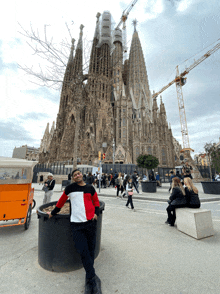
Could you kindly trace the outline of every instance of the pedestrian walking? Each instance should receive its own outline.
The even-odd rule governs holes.
[[[141,194],[138,189],[137,184],[138,183],[137,180],[137,173],[135,170],[132,176],[132,180],[133,186],[139,195],[140,194]]]
[[[131,208],[133,212],[134,210],[135,212],[132,198],[133,194],[133,185],[132,178],[128,178],[128,181],[126,185],[126,193],[128,197],[127,204],[126,202],[126,206],[127,208],[130,203],[131,207]]]
[[[161,187],[160,176],[157,171],[156,174],[156,178],[157,186]]]
[[[48,179],[44,182],[44,186],[43,188],[45,192],[44,198],[43,200],[43,204],[45,204],[51,202],[51,198],[53,194],[53,190],[55,185],[55,180],[53,179],[53,175],[52,173],[48,173],[47,178]],[[47,189],[44,189],[45,188]]]
[[[119,191],[121,192],[121,196],[122,198],[123,188],[123,182],[121,173],[119,173],[117,178],[115,182],[117,191],[116,197],[119,197]]]
[[[40,184],[44,185],[43,184],[43,175],[40,175]]]
[[[72,230],[74,243],[77,250],[80,254],[83,266],[86,272],[85,286],[85,290],[84,294],[101,294],[101,281],[95,272],[94,265],[94,259],[96,240],[97,222],[97,218],[99,215],[99,209],[100,205],[97,193],[92,185],[86,184],[83,180],[83,176],[80,170],[76,169],[72,172],[72,176],[74,183],[72,183],[65,188],[64,192],[58,201],[54,210],[50,213],[48,212],[50,218],[59,212],[69,197],[71,206],[70,225]]]
[[[94,181],[94,179],[91,172],[89,172],[86,178],[86,184],[88,184],[92,185]]]

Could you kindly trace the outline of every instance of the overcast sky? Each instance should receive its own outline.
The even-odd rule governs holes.
[[[0,156],[12,156],[13,148],[25,145],[39,147],[48,121],[51,127],[56,118],[59,106],[60,92],[34,84],[32,79],[18,68],[17,64],[32,66],[40,64],[42,68],[48,64],[44,61],[33,55],[24,38],[20,33],[19,22],[24,29],[30,30],[30,24],[43,38],[44,25],[47,25],[48,37],[53,37],[55,43],[59,44],[64,39],[71,41],[70,35],[78,40],[80,24],[84,24],[84,36],[88,48],[94,34],[97,12],[110,11],[116,24],[119,22],[122,12],[132,1],[112,1],[95,0],[73,1],[65,0],[61,1],[43,0],[34,1],[26,0],[9,0],[3,4],[5,12],[1,14],[0,23],[0,97],[1,101],[0,114]],[[150,90],[158,91],[175,78],[176,66],[179,65],[180,72],[220,42],[220,0],[139,0],[131,11],[127,21],[127,41],[130,46],[133,31],[132,20],[137,19],[138,23],[137,27],[144,54],[149,81]],[[190,144],[195,153],[203,152],[203,148],[206,142],[218,142],[220,135],[220,85],[219,81],[220,67],[220,49],[187,74],[187,83],[183,88],[183,92]],[[175,138],[182,144],[181,128],[180,123],[176,87],[173,85],[162,94],[167,113],[167,118],[170,123]],[[67,29],[66,22],[70,29],[70,34]]]

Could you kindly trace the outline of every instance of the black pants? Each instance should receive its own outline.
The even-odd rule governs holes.
[[[130,205],[128,204],[130,203],[132,210],[134,208],[132,199],[132,195],[128,195],[128,198],[126,206]]]
[[[178,208],[186,207],[186,205],[173,205],[169,204],[169,205],[166,210],[167,210],[168,217],[167,221],[171,224],[174,224],[176,219],[176,216],[175,209]]]
[[[139,194],[138,188],[137,187],[137,183],[136,182],[132,182],[134,187],[138,194]]]
[[[117,196],[119,196],[119,192],[120,190],[122,195],[123,192],[123,186],[120,187],[120,185],[117,185]]]
[[[71,226],[73,234],[73,239],[75,243],[75,246],[77,250],[80,254],[83,266],[86,272],[86,278],[89,279],[93,278],[95,275],[94,263],[94,259],[96,240],[96,236],[97,222],[96,220],[91,221],[93,220],[87,222],[82,228],[80,228],[73,224],[71,224]]]

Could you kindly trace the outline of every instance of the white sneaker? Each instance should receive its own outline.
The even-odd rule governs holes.
[[[139,192],[139,194],[142,194],[142,192]]]

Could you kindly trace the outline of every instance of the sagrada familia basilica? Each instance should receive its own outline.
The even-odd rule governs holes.
[[[178,164],[181,147],[172,134],[171,128],[167,121],[165,107],[161,97],[159,106],[156,99],[152,100],[144,57],[139,36],[134,22],[134,30],[128,59],[123,62],[123,54],[122,33],[120,29],[111,30],[111,14],[105,10],[101,16],[98,12],[89,65],[88,73],[84,75],[83,60],[83,25],[81,25],[79,39],[74,53],[74,39],[72,42],[72,46],[64,77],[60,100],[59,110],[56,121],[56,127],[54,122],[50,131],[48,124],[40,146],[39,161],[42,163],[72,160],[75,149],[79,161],[83,164],[89,164],[96,165],[98,161],[98,151],[105,153],[104,163],[113,163],[113,154],[115,163],[136,164],[136,158],[141,154],[152,154],[159,159],[160,167],[173,167]]]

